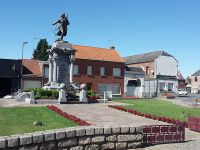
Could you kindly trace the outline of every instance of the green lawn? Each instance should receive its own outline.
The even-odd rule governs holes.
[[[0,106],[0,136],[1,136],[24,133],[38,131],[52,129],[67,127],[78,126],[73,122],[68,120],[52,111],[45,107],[21,107],[5,108],[1,108]],[[36,126],[32,123],[36,121],[41,121],[43,124],[43,126]]]
[[[134,100],[119,100],[117,101],[122,102],[130,104],[130,105],[124,107],[129,108],[130,108],[144,113],[158,115],[156,116],[170,117],[175,119],[179,119],[185,121],[189,120],[188,119],[188,114],[191,114],[200,117],[200,109],[196,108],[190,108],[177,105],[176,105],[171,102],[162,100],[148,99],[138,99]]]

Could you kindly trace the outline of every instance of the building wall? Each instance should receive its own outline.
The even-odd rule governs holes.
[[[143,62],[145,63],[131,64],[127,65],[129,66],[132,67],[130,66],[135,67],[142,67],[145,72],[145,77],[147,77],[147,75],[146,68],[149,67],[150,75],[149,77],[148,75],[148,79],[150,77],[151,78],[155,78],[154,73],[155,75],[154,71],[155,72],[154,68],[155,70],[154,66],[155,68],[154,62]]]
[[[178,80],[178,89],[180,89],[185,90],[186,88],[185,80]]]
[[[200,76],[195,76],[191,76],[191,92],[193,93],[197,91],[200,87]],[[195,81],[195,77],[196,77],[197,81]]]
[[[161,94],[166,93],[164,92],[167,91],[169,92],[167,93],[174,93],[175,92],[176,94],[178,87],[178,80],[174,79],[175,80],[169,79],[162,79],[158,80],[158,95]],[[161,91],[160,90],[160,83],[165,83],[165,85],[164,89],[165,91]],[[173,90],[172,91],[168,91],[168,86],[169,83],[173,84]]]
[[[12,149],[14,150],[21,149],[38,150],[36,149],[53,150],[65,150],[69,149],[72,150],[104,150],[115,149],[119,150],[132,149],[140,148],[142,146],[143,134],[142,135],[143,127],[136,127],[128,125],[123,126],[117,126],[109,127],[111,126],[99,127],[89,126],[83,127],[85,126],[79,127],[74,127],[52,130],[48,130],[41,132],[35,132],[28,134],[8,136],[6,137],[1,137],[0,144],[0,148],[4,150]]]
[[[112,62],[107,62],[91,60],[76,59],[75,64],[76,65],[78,65],[79,71],[79,75],[74,75],[73,77],[73,81],[76,83],[82,84],[83,82],[84,84],[91,83],[92,85],[92,90],[98,92],[98,84],[120,84],[121,95],[122,94],[124,93],[124,68],[125,64],[124,63]],[[119,77],[114,77],[113,74],[113,68],[121,68],[121,76]],[[87,75],[87,66],[92,66],[93,74],[91,75]],[[100,76],[100,67],[105,67],[105,76]]]
[[[141,74],[128,71],[125,71],[124,80],[124,95],[127,96],[133,96],[140,97],[141,99],[143,90],[144,84],[144,74]],[[127,86],[129,80],[133,79],[131,78],[136,78],[137,80],[137,77],[140,81],[141,85],[139,86],[133,87],[135,86]],[[130,91],[131,89],[131,93]]]
[[[27,79],[23,80],[23,89],[34,88],[41,88],[43,86],[41,80],[34,80]]]
[[[175,76],[177,77],[178,71],[178,63],[173,57],[165,56],[159,56],[155,61],[155,75],[159,75],[160,73],[160,75]]]
[[[16,92],[19,88],[20,90],[21,83],[20,85],[21,73],[21,62],[20,60],[4,59],[0,59],[0,97],[2,97],[8,94],[9,94]]]
[[[153,97],[157,97],[158,95],[158,97],[163,94],[167,92],[166,91],[169,93],[176,93],[178,85],[178,80],[174,79],[173,80],[171,79],[152,79],[148,80],[148,79],[144,81],[143,93],[143,97],[151,98]],[[173,88],[172,91],[168,91],[168,83],[169,83],[173,84]],[[160,83],[164,83],[165,84],[164,89],[163,91],[160,91]]]

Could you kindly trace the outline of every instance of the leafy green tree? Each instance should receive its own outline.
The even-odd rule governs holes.
[[[48,60],[48,54],[47,49],[48,49],[52,46],[48,45],[48,43],[46,39],[40,39],[40,40],[37,45],[37,47],[38,48],[34,49],[32,56],[33,54],[33,59],[44,61]]]

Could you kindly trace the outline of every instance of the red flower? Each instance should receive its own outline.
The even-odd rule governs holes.
[[[82,126],[91,125],[91,124],[83,120],[81,120],[81,119],[67,113],[62,111],[62,110],[57,107],[52,105],[48,105],[47,108],[51,110],[64,117],[69,120],[70,120]]]

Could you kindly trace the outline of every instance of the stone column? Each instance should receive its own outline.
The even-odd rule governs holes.
[[[57,82],[57,63],[55,59],[53,59],[53,81],[56,82]]]
[[[70,82],[73,82],[73,72],[74,58],[76,56],[72,55],[71,54],[71,58],[70,62],[71,60],[70,69]]]
[[[56,82],[58,82],[59,76],[59,65],[58,67],[59,63],[58,65],[58,60],[56,60],[56,65],[57,67],[56,72],[57,70],[56,77]]]
[[[52,82],[53,68],[52,61],[53,60],[49,59],[49,82]]]

